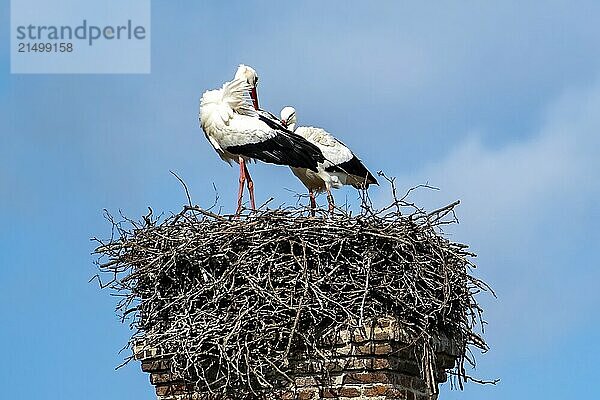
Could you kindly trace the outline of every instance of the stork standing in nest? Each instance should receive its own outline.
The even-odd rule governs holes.
[[[200,124],[207,138],[222,159],[231,165],[232,160],[240,165],[239,185],[236,214],[241,213],[244,184],[246,180],[252,209],[256,208],[254,196],[254,185],[249,173],[246,163],[252,160],[304,169],[318,173],[318,164],[324,162],[323,154],[319,148],[302,137],[295,134],[257,112],[258,104],[255,83],[249,84],[247,80],[238,78],[223,84],[221,89],[207,91],[202,95],[199,114]],[[248,101],[248,92],[252,98],[253,106]]]
[[[325,159],[316,172],[307,168],[291,166],[291,170],[309,190],[310,202],[313,213],[316,207],[315,192],[327,191],[329,211],[332,212],[334,208],[334,201],[331,188],[340,188],[344,185],[350,185],[358,189],[367,189],[371,183],[378,185],[377,181],[358,157],[344,144],[322,128],[308,127],[296,127],[297,121],[296,110],[289,106],[282,109],[280,115],[282,124],[297,135],[316,145],[322,153]]]

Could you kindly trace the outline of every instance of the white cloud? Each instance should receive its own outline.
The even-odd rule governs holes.
[[[600,242],[596,227],[600,210],[596,200],[600,192],[597,176],[600,169],[600,159],[597,155],[600,145],[600,85],[589,88],[570,91],[547,108],[545,122],[539,132],[524,140],[496,149],[485,146],[474,132],[440,161],[427,165],[410,176],[399,177],[398,182],[406,186],[426,182],[443,189],[438,193],[420,193],[418,201],[433,207],[455,199],[462,199],[459,214],[462,223],[454,230],[458,239],[471,243],[478,254],[479,275],[484,277],[498,290],[498,301],[486,301],[491,326],[489,330],[492,341],[501,347],[520,343],[529,351],[547,351],[546,345],[561,338],[584,322],[586,312],[591,312],[600,299],[595,286],[600,274],[599,257],[591,246]]]

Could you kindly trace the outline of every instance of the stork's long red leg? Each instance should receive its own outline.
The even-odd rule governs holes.
[[[256,210],[255,200],[254,195],[254,185],[248,170],[245,164],[244,165],[245,176],[247,180],[247,186],[249,193],[252,210]],[[257,111],[259,108],[258,97],[257,93],[256,82],[255,85],[251,88],[250,95],[253,102],[253,106]]]
[[[249,172],[244,162],[244,171],[245,177],[247,181],[247,186],[249,193],[250,197],[250,201],[252,210],[256,210],[255,200],[254,193],[254,185]]]
[[[327,194],[328,206],[328,210],[332,215],[334,211],[334,199],[332,194],[329,188],[327,188]]]
[[[315,217],[316,202],[315,195],[313,191],[314,190],[309,189],[310,204],[311,212],[311,216]]]
[[[242,201],[244,185],[244,182],[246,178],[245,170],[246,170],[244,158],[240,157],[239,158],[240,171],[239,182],[239,186],[237,204],[236,215],[239,215],[241,211],[242,207]]]

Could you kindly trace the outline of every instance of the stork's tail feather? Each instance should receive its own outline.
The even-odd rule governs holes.
[[[360,159],[354,155],[351,159],[345,162],[326,168],[326,171],[331,172],[342,172],[350,176],[352,178],[347,182],[358,189],[368,188],[369,184],[379,185],[376,179],[364,165]]]
[[[367,171],[368,173],[366,177],[366,181],[365,182],[368,189],[368,185],[372,184],[375,185],[379,185],[379,184],[376,178],[368,171]]]
[[[379,184],[375,177],[367,170],[367,175],[365,176],[360,177],[360,179],[354,179],[354,182],[351,183],[353,187],[354,187],[358,189],[368,189],[369,185],[373,184],[374,185],[379,185]]]

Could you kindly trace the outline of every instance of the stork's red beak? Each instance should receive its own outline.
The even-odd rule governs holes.
[[[257,96],[257,91],[256,87],[252,87],[250,93],[251,98],[253,103],[254,108],[257,110],[259,109],[258,97]]]
[[[280,120],[282,121],[280,121],[283,126],[287,128],[287,125],[286,120],[282,119]]]

